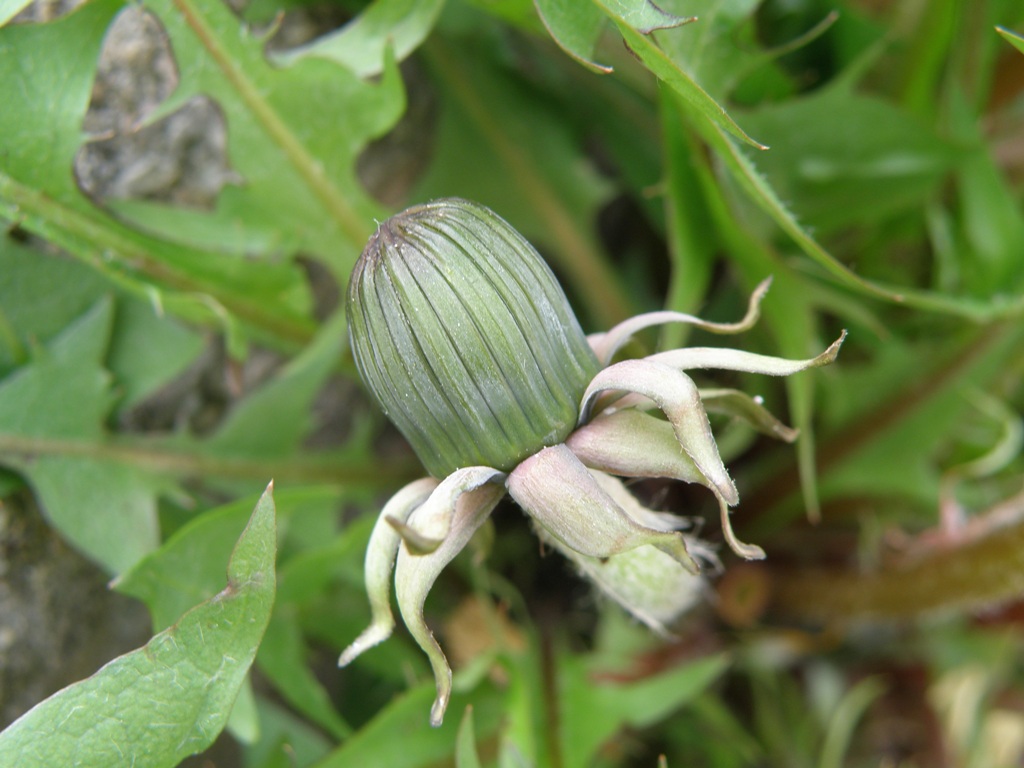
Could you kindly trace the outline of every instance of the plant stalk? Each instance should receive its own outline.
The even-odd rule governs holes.
[[[390,487],[413,478],[420,470],[413,462],[362,460],[357,462],[336,454],[309,454],[282,458],[215,455],[205,452],[199,447],[176,448],[136,439],[114,439],[97,441],[21,436],[0,434],[0,456],[17,457],[23,460],[32,460],[49,456],[77,457],[132,466],[140,469],[181,477],[210,476],[229,479],[250,479],[263,481],[272,477],[280,482],[342,484],[352,487],[380,488]]]
[[[908,620],[930,615],[968,611],[996,606],[1024,595],[1024,520],[1017,514],[1017,520],[1011,524],[991,530],[985,535],[958,545],[932,547],[925,553],[898,565],[870,573],[859,573],[850,569],[818,568],[773,572],[773,598],[771,611],[777,618],[832,627],[862,622]]]

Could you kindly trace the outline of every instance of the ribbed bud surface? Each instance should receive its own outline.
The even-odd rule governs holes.
[[[408,209],[382,223],[357,262],[350,282],[347,307],[351,344],[358,370],[385,412],[406,437],[429,472],[440,479],[460,467],[482,465],[508,471],[541,448],[562,442],[575,426],[581,397],[599,366],[557,280],[534,248],[506,222],[484,206],[457,199],[444,199]]]

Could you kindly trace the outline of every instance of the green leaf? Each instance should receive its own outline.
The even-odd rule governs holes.
[[[658,35],[657,41],[668,57],[713,97],[720,102],[731,97],[740,82],[753,71],[767,74],[766,62],[770,55],[762,50],[753,17],[762,0],[683,0],[667,3],[667,7],[684,9],[687,14],[696,17],[696,21],[681,33]]]
[[[996,162],[980,128],[978,118],[961,93],[955,92],[950,100],[951,121],[959,139],[970,146],[970,150],[963,152],[963,160],[958,169],[956,190],[959,203],[960,225],[956,268],[961,273],[955,277],[964,292],[982,297],[1020,296],[1024,281],[1024,275],[1020,268],[1020,256],[1024,249],[1024,218],[1017,191],[1004,179],[1004,171]]]
[[[307,605],[326,592],[333,581],[341,580],[355,587],[361,600],[365,600],[363,569],[364,554],[376,516],[367,514],[345,526],[341,534],[325,538],[322,534],[316,543],[308,542],[281,566],[279,582],[279,601],[289,603]],[[364,616],[353,617],[353,630],[363,629]],[[325,505],[325,509],[334,510]],[[302,529],[307,527],[304,522]]]
[[[351,734],[352,730],[334,708],[329,694],[317,678],[309,664],[305,645],[295,612],[282,607],[274,612],[260,648],[257,663],[260,669],[288,702],[299,712],[321,727],[337,740],[342,740]]]
[[[312,768],[347,768],[357,766],[381,765],[390,768],[424,768],[453,757],[457,735],[456,718],[448,718],[439,728],[429,726],[428,717],[436,693],[433,681],[424,681],[394,701],[340,747]],[[502,718],[502,697],[491,684],[483,683],[470,693],[455,691],[450,706],[456,712],[471,703],[474,711],[475,729],[480,739],[490,738],[497,730]]]
[[[552,746],[548,737],[550,732],[545,723],[537,718],[537,713],[543,712],[550,702],[550,692],[547,688],[544,674],[545,660],[540,657],[546,652],[538,638],[528,635],[528,642],[521,648],[507,654],[502,661],[502,669],[508,673],[508,681],[504,704],[504,721],[499,749],[500,765],[541,765],[543,757]]]
[[[871,704],[886,692],[887,684],[878,678],[869,677],[860,681],[847,692],[832,714],[821,751],[819,768],[842,768],[845,762],[844,757],[852,745],[852,737],[857,724],[864,716]]]
[[[244,744],[251,744],[259,739],[259,717],[251,680],[247,675],[243,681],[233,705],[228,721],[225,727],[238,741]]]
[[[257,705],[260,724],[260,741],[246,750],[246,768],[294,768],[308,766],[328,753],[332,745],[319,731],[287,710],[265,699],[257,698]]]
[[[1003,27],[997,27],[996,30],[1003,38],[1021,52],[1024,53],[1024,36]]]
[[[605,16],[597,6],[589,2],[580,2],[576,0],[534,0],[537,12],[549,33],[557,44],[568,54],[585,66],[599,73],[608,73],[612,71],[611,67],[597,63],[593,58],[594,49],[607,20]]]
[[[789,209],[785,206],[769,183],[750,159],[721,128],[703,121],[694,121],[695,126],[703,138],[723,161],[730,174],[744,192],[778,224],[809,257],[842,281],[866,294],[880,297],[893,301],[902,301],[901,296],[866,280],[852,272],[825,250],[797,220]]]
[[[221,578],[219,565],[228,557],[233,543],[244,526],[252,502],[244,499],[203,513],[178,530],[159,548],[115,580],[114,587],[118,591],[138,598],[149,607],[155,629],[164,629],[188,607],[212,596],[219,589]],[[291,516],[337,503],[337,490],[326,488],[303,488],[280,491],[276,494],[276,507],[281,529],[285,529]]]
[[[96,304],[105,293],[109,293],[109,286],[93,271],[82,265],[38,253],[16,242],[13,238],[3,237],[0,241],[0,310],[6,330],[0,350],[0,374],[5,374],[28,360],[31,347],[49,342],[75,320]]]
[[[102,458],[103,423],[114,401],[110,375],[102,367],[110,337],[113,312],[111,300],[103,300],[68,328],[32,361],[0,382],[0,462],[24,474],[39,497],[43,509],[55,526],[78,548],[115,573],[128,567],[157,545],[156,496],[165,484],[146,472],[128,466],[105,463]],[[52,455],[57,444],[68,448],[67,455]],[[70,455],[72,445],[80,449],[78,456]]]
[[[128,227],[95,206],[75,185],[73,166],[82,141],[81,125],[88,105],[101,46],[111,18],[122,6],[121,0],[95,0],[52,23],[16,25],[0,28],[0,131],[11,150],[0,154],[0,217],[50,241],[117,281],[152,300],[153,286],[174,292],[159,298],[168,309],[205,322],[222,322],[225,309],[279,340],[304,341],[311,335],[308,317],[310,302],[301,272],[291,265],[247,259],[206,250],[182,249]]]
[[[698,116],[755,148],[762,149],[767,148],[752,138],[731,118],[717,101],[659,47],[656,42],[633,26],[628,19],[633,16],[622,15],[621,4],[617,2],[596,0],[613,20],[628,46],[651,72],[670,87],[689,104]]]
[[[46,191],[35,190],[6,175],[0,166],[0,218],[16,221],[20,227],[44,238],[109,276],[117,285],[157,302],[160,306],[184,318],[225,327],[230,349],[237,357],[245,342],[236,323],[236,318],[279,347],[307,342],[312,334],[309,296],[300,271],[290,265],[256,262],[221,253],[181,248],[137,232],[90,209],[83,200],[60,201]]]
[[[116,297],[113,329],[106,364],[114,376],[120,396],[119,408],[129,407],[180,373],[202,348],[202,341],[197,334],[169,318],[159,316],[151,304],[124,294],[93,270],[69,259],[33,251],[7,238],[0,240],[0,311],[11,329],[11,344],[0,344],[0,374],[26,361],[28,347],[47,343],[102,298],[113,293]]]
[[[298,625],[299,602],[324,593],[339,567],[353,571],[353,582],[358,581],[361,602],[365,600],[362,594],[361,566],[371,518],[351,526],[319,550],[304,549],[284,562],[278,572],[279,584],[274,614],[268,626],[256,661],[261,671],[289,704],[338,739],[347,736],[351,730],[334,709],[328,694],[307,665],[306,650]],[[215,594],[221,577],[216,563],[223,562],[243,525],[250,503],[244,500],[204,513],[180,529],[160,548],[114,582],[117,590],[141,599],[150,609],[155,629],[163,628],[187,606]],[[287,548],[290,530],[306,528],[312,518],[334,513],[338,503],[338,490],[326,488],[305,488],[277,493],[278,527]],[[350,634],[358,633],[363,617],[352,616]]]
[[[117,302],[116,317],[107,364],[116,382],[119,395],[118,409],[123,410],[136,404],[183,371],[193,361],[203,348],[203,340],[199,334],[168,317],[159,315],[154,306],[126,295]]]
[[[458,729],[455,754],[456,768],[481,768],[480,758],[477,753],[473,720],[473,711],[471,706],[467,706]]]
[[[269,395],[267,405],[292,419],[279,425],[280,452],[266,453],[274,444],[274,435],[264,435],[261,443],[245,455],[237,442],[209,449],[201,442],[176,439],[126,442],[110,436],[103,427],[117,398],[110,375],[104,368],[113,317],[113,303],[106,298],[37,353],[35,359],[0,381],[0,464],[19,471],[33,488],[47,517],[70,542],[114,574],[125,571],[158,545],[156,506],[158,495],[174,490],[172,475],[206,473],[221,483],[233,478],[267,477],[278,470],[284,475],[356,481],[369,476],[358,464],[344,463],[345,456],[323,459],[305,454],[296,459],[293,449],[306,424],[309,398],[336,356],[333,324],[307,357],[300,356],[289,369],[291,403]],[[152,370],[138,374],[139,387],[146,389],[152,382]],[[165,623],[197,600],[191,598],[173,608]],[[124,365],[142,365],[150,353],[146,351]],[[261,414],[257,409],[247,418],[258,427]],[[261,413],[264,420],[274,425],[273,410]],[[135,344],[145,345],[147,339],[136,339],[125,347],[126,352]],[[255,425],[248,433],[255,439],[261,434]],[[243,455],[224,454],[229,447]]]
[[[591,764],[594,752],[618,730],[626,725],[638,728],[646,727],[660,720],[693,698],[724,672],[729,663],[725,656],[713,656],[688,663],[653,676],[626,683],[599,680],[600,671],[593,669],[583,657],[566,655],[561,658],[558,667],[559,683],[558,690],[562,693],[560,738],[566,768],[582,768]]]
[[[221,576],[220,569],[245,523],[251,504],[247,499],[204,512],[177,531],[160,547],[118,577],[113,584],[115,590],[139,599],[149,608],[155,630],[164,630],[189,607],[214,595],[220,587]]]
[[[687,18],[674,15],[663,10],[651,0],[593,0],[613,17],[620,20],[642,34],[646,35],[656,30],[676,27],[695,20],[693,17]]]
[[[252,258],[253,254],[290,253],[300,244],[292,233],[275,228],[259,228],[255,225],[239,222],[232,228],[219,218],[206,212],[184,207],[177,207],[158,201],[131,199],[110,199],[104,201],[105,207],[118,219],[131,222],[140,231],[161,239],[234,256]],[[305,299],[296,286],[291,286],[290,299],[298,306],[304,306]]]
[[[365,82],[340,64],[317,57],[302,57],[286,67],[272,66],[264,56],[264,42],[244,28],[225,3],[213,0],[150,0],[145,4],[161,21],[169,37],[180,75],[179,87],[151,119],[170,113],[192,98],[204,95],[217,101],[228,126],[228,148],[233,168],[245,182],[223,188],[212,215],[225,228],[242,227],[288,233],[290,243],[327,261],[339,276],[346,276],[373,227],[373,221],[385,217],[379,205],[372,200],[355,177],[355,160],[367,143],[393,126],[405,104],[401,80],[393,60],[385,69],[378,83]]]
[[[777,195],[787,200],[796,218],[812,229],[824,229],[870,222],[905,210],[922,208],[963,152],[940,139],[928,125],[880,99],[852,92],[840,85],[744,114],[744,124],[771,145],[771,151],[757,155],[756,162]]]
[[[411,54],[429,35],[444,5],[444,0],[376,0],[355,19],[340,29],[316,39],[310,43],[289,51],[279,57],[284,63],[292,62],[299,58],[310,56],[329,59],[340,64],[361,77],[378,76],[385,68],[389,50],[396,60],[401,61]]]
[[[312,343],[300,354],[291,360],[277,376],[246,397],[234,408],[214,435],[205,442],[209,449],[234,455],[261,457],[288,456],[294,453],[313,426],[312,401],[337,363],[340,356],[342,345],[346,340],[344,311],[338,311],[322,328]]]
[[[1006,361],[1018,356],[1023,337],[1018,323],[1012,321],[944,339],[939,350],[929,343],[909,344],[890,341],[874,355],[874,363],[856,368],[845,366],[843,378],[827,381],[828,390],[822,401],[832,405],[827,412],[831,436],[823,450],[836,458],[822,480],[822,496],[833,499],[854,496],[895,497],[930,515],[939,505],[941,461],[950,451],[950,442],[969,427],[965,418],[973,406],[964,393],[972,389],[986,390],[1005,369]],[[921,370],[921,360],[933,361],[926,372]]]
[[[267,624],[274,599],[276,541],[274,504],[269,487],[257,506],[228,563],[228,585],[219,595],[187,612],[175,626],[155,636],[146,646],[114,660],[88,679],[67,687],[28,712],[0,735],[0,763],[21,768],[52,768],[59,765],[75,765],[84,768],[115,768],[141,765],[172,768],[186,757],[206,749],[224,727]]]
[[[119,0],[97,0],[50,24],[11,25],[0,30],[0,95],[5,107],[0,113],[0,133],[13,151],[4,152],[0,158],[0,168],[34,189],[45,189],[62,199],[77,193],[72,170],[75,155],[81,142],[81,122],[89,102],[96,63],[106,28],[121,6]]]
[[[129,466],[106,463],[89,459],[57,456],[40,456],[22,464],[21,468],[39,499],[40,504],[52,525],[77,548],[112,573],[122,572],[156,547],[159,540],[156,503],[157,496],[166,484],[158,478]],[[10,461],[11,466],[18,466],[18,462]]]

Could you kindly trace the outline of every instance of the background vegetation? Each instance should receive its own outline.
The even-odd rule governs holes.
[[[498,0],[255,1],[234,9],[216,0],[93,0],[74,10],[0,0],[0,394],[0,703],[6,724],[74,678],[97,673],[47,700],[0,735],[2,765],[171,765],[214,746],[192,766],[654,766],[663,754],[669,766],[1020,766],[1024,752],[1020,595],[1024,594],[1024,463],[1020,456],[1024,399],[1024,9],[1018,0],[669,0]],[[592,332],[634,312],[661,307],[737,319],[753,285],[774,275],[761,324],[738,343],[761,352],[807,358],[848,327],[850,334],[837,365],[779,383],[752,376],[709,379],[757,393],[803,432],[797,447],[765,443],[737,425],[716,424],[720,445],[742,490],[736,530],[768,551],[765,563],[738,563],[726,553],[705,605],[680,621],[675,641],[655,637],[594,597],[562,560],[543,556],[518,510],[501,507],[487,536],[444,575],[427,608],[457,668],[457,693],[441,730],[426,724],[434,684],[419,650],[402,634],[340,672],[333,663],[369,615],[361,583],[362,553],[379,503],[422,470],[361,392],[347,348],[340,292],[373,223],[409,203],[447,194],[493,206],[543,250]],[[699,517],[716,513],[705,496],[664,482],[633,486],[650,504]],[[149,609],[154,640],[97,671],[132,638],[137,599]],[[677,328],[644,344],[688,342]],[[107,578],[124,600],[99,603]],[[83,669],[80,648],[100,647]]]

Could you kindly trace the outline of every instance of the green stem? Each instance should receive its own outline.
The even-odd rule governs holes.
[[[99,441],[17,436],[0,434],[0,456],[17,457],[26,460],[47,456],[79,457],[125,465],[178,477],[208,476],[229,479],[251,479],[263,481],[271,477],[280,482],[303,483],[323,483],[372,488],[389,487],[413,478],[419,467],[410,462],[365,460],[357,461],[338,455],[307,455],[276,458],[212,455],[199,448],[173,448],[146,440],[121,438]]]
[[[561,739],[562,728],[560,712],[561,693],[558,684],[558,671],[555,644],[555,639],[552,634],[552,628],[546,624],[542,629],[539,648],[541,667],[542,698],[546,724],[544,731],[546,738],[547,757],[552,768],[564,768],[565,764]]]
[[[169,289],[183,293],[208,294],[238,318],[269,335],[291,345],[305,345],[313,335],[313,324],[303,319],[285,317],[266,310],[266,305],[238,295],[226,295],[223,288],[172,266],[159,256],[159,251],[168,248],[167,244],[151,241],[123,227],[112,220],[98,221],[89,215],[0,173],[0,216],[11,220],[68,251],[72,255],[116,280],[123,282],[126,276],[140,275]]]

